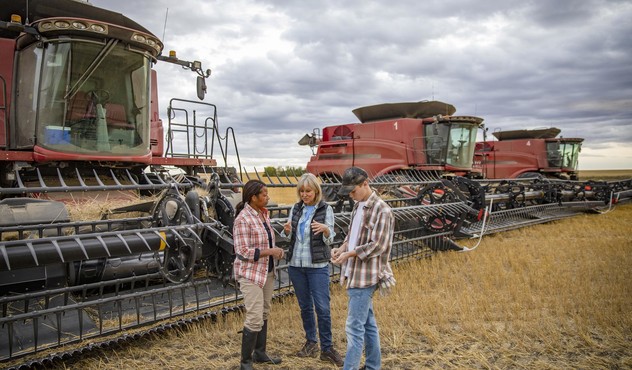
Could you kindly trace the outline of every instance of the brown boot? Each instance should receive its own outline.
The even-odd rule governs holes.
[[[255,363],[259,363],[280,364],[282,361],[282,359],[277,357],[271,357],[266,353],[267,331],[267,320],[265,320],[261,331],[259,331],[257,336],[253,358]]]
[[[334,364],[339,367],[343,367],[344,364],[344,360],[340,354],[332,347],[327,350],[321,352],[320,359],[323,361],[328,361]]]
[[[316,357],[318,356],[319,348],[318,343],[314,342],[308,340],[301,349],[295,354],[299,357]]]

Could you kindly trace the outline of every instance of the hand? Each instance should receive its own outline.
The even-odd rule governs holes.
[[[273,247],[271,250],[271,254],[274,259],[279,260],[283,258],[284,254],[284,250],[281,248],[277,247]]]
[[[289,220],[283,225],[283,228],[286,235],[289,235],[291,231],[291,224]]]
[[[327,225],[313,221],[311,224],[311,228],[315,235],[320,233],[324,233],[328,234],[328,229]]]
[[[347,261],[350,256],[351,258],[351,253],[349,252],[342,252],[344,253],[340,253],[337,257],[332,257],[331,262],[336,265],[341,265]]]
[[[343,248],[333,248],[331,251],[332,256],[331,260],[333,261],[334,259],[338,258],[341,253],[343,252],[342,249]]]

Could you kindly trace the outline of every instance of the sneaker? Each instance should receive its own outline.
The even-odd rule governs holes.
[[[321,352],[320,359],[324,361],[328,361],[334,364],[339,367],[343,367],[344,363],[344,361],[340,354],[332,347],[329,350]]]
[[[316,357],[318,354],[319,348],[317,343],[316,342],[306,341],[306,342],[302,348],[295,354],[299,357]]]

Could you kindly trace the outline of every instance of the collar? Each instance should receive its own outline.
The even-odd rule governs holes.
[[[372,192],[365,202],[364,210],[365,209],[369,209],[373,207],[379,198],[376,191],[372,189]],[[360,202],[355,202],[354,206],[354,210],[356,210]]]
[[[253,215],[258,216],[259,214],[259,212],[252,207],[249,203],[245,203],[244,208],[244,210],[246,210]],[[267,208],[263,207],[261,213],[262,214],[267,217],[268,213],[268,212]]]
[[[322,199],[321,201],[313,205],[310,205],[315,207],[315,209],[319,209],[321,207],[325,204],[326,204]],[[308,206],[301,200],[300,199],[299,204],[300,208],[303,209]]]

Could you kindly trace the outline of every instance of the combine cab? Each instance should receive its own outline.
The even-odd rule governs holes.
[[[471,171],[476,134],[483,120],[477,117],[465,116],[454,116],[456,108],[449,104],[437,101],[424,101],[409,103],[382,104],[358,108],[352,111],[361,122],[324,127],[320,136],[317,130],[301,139],[300,144],[318,148],[307,165],[307,171],[316,174],[328,182],[337,177],[349,166],[358,166],[364,168],[373,178],[396,177],[402,179],[435,179],[446,173],[457,175],[465,175]]]
[[[494,132],[494,137],[499,141],[485,141],[476,143],[475,160],[475,167],[484,178],[491,179],[532,178],[557,178],[567,180],[578,180],[577,174],[578,158],[583,138],[568,138],[556,137],[561,132],[557,127],[548,129],[504,131]]]
[[[164,148],[163,124],[159,117],[156,74],[152,67],[157,62],[175,63],[198,74],[198,98],[203,99],[210,70],[202,71],[200,62],[189,62],[161,55],[163,46],[160,40],[140,25],[125,16],[78,1],[64,0],[38,0],[22,1],[0,0],[0,293],[50,288],[161,271],[168,280],[179,282],[189,279],[196,261],[206,258],[215,260],[210,264],[226,272],[233,257],[227,257],[224,264],[217,261],[221,253],[232,254],[232,242],[226,232],[232,218],[232,207],[219,190],[220,177],[234,177],[234,169],[218,167],[206,141],[217,132],[215,106],[202,103],[196,114],[209,114],[203,126],[187,119],[172,123],[174,117],[192,117],[170,105],[167,152]],[[72,203],[81,210],[96,202],[108,211],[95,219],[73,218],[66,206]],[[190,148],[185,154],[177,153],[173,145],[179,133],[186,133],[182,145]],[[121,197],[123,206],[111,209]],[[195,139],[207,146],[201,151]]]

